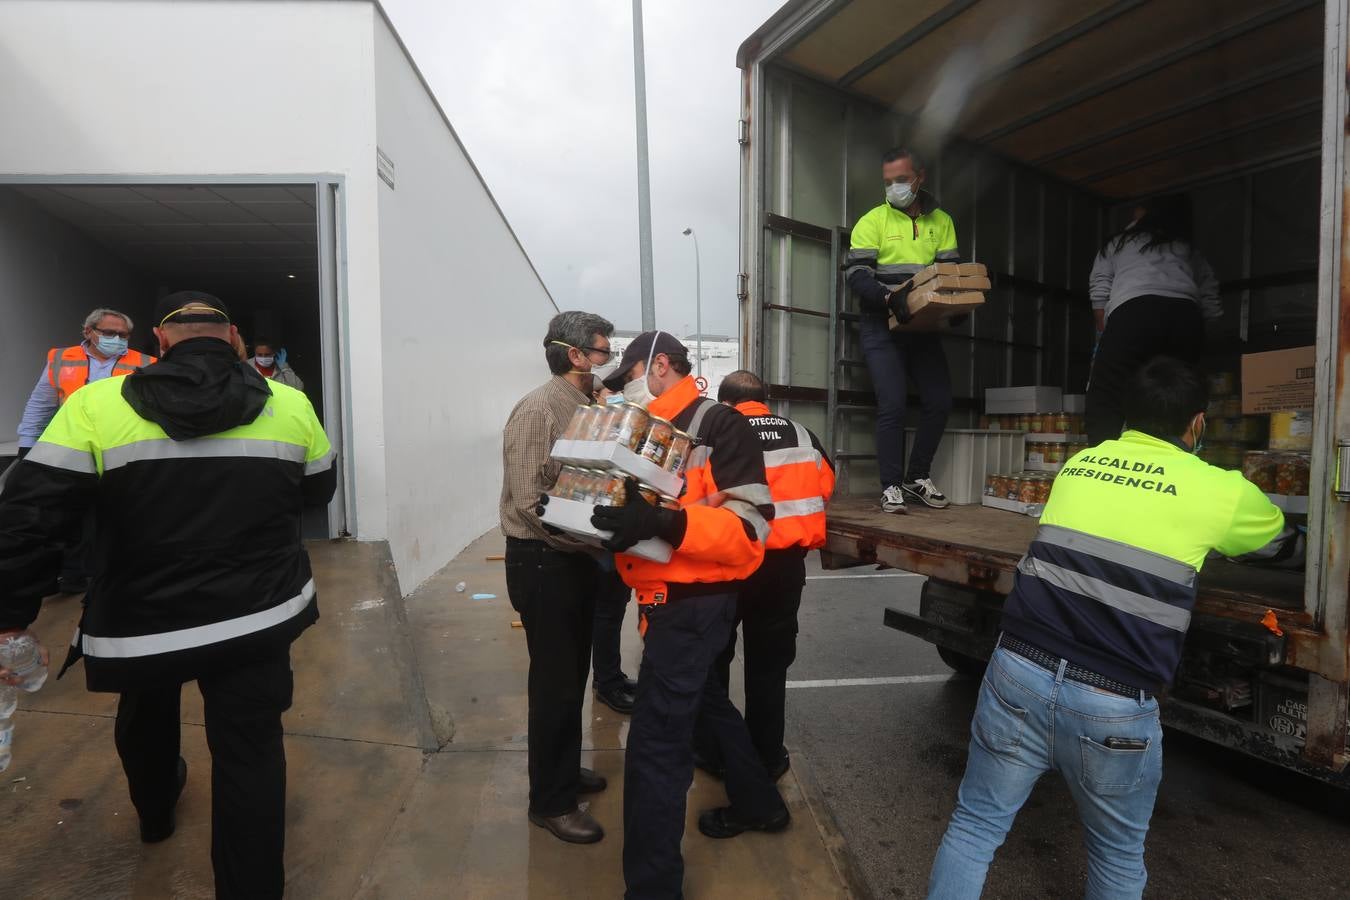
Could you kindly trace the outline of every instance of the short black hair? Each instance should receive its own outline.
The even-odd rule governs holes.
[[[909,158],[913,167],[918,173],[926,170],[925,160],[918,152],[909,147],[899,146],[887,150],[882,157],[883,164]]]
[[[748,370],[741,369],[728,374],[720,384],[717,398],[719,402],[728,403],[733,405],[749,401],[765,402],[767,398],[764,383],[756,374]]]
[[[1124,400],[1125,426],[1160,439],[1171,440],[1184,434],[1195,415],[1206,410],[1209,399],[1208,385],[1204,374],[1196,366],[1172,357],[1158,356],[1145,363],[1138,371]]]
[[[692,371],[692,367],[688,358],[684,356],[667,354],[672,369],[678,374],[682,376],[688,376]]]

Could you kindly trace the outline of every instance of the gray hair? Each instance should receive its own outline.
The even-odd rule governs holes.
[[[110,308],[99,308],[94,310],[88,315],[84,321],[84,329],[96,327],[103,317],[110,315],[121,318],[126,322],[126,327],[129,332],[135,329],[132,319],[124,313]]]
[[[543,342],[548,365],[553,375],[564,375],[573,368],[568,356],[569,348],[584,348],[591,345],[592,340],[598,335],[608,338],[614,332],[612,323],[600,316],[582,311],[564,311],[552,318]]]

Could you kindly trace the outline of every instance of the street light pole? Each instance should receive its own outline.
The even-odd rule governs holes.
[[[639,249],[642,327],[645,332],[655,329],[654,287],[649,176],[649,164],[642,5],[641,0],[632,0],[637,148],[639,219]]]
[[[694,242],[696,267],[696,339],[697,373],[698,377],[702,378],[702,338],[701,315],[701,264],[697,237],[692,227],[685,227],[683,234],[692,237]]]

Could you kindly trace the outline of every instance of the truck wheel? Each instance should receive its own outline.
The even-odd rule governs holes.
[[[975,677],[982,677],[988,662],[986,661],[937,644],[937,650],[942,661],[959,674]]]

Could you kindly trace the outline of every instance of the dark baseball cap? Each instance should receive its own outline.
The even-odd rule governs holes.
[[[154,316],[155,325],[161,327],[166,324],[209,323],[228,324],[232,321],[227,306],[216,296],[200,291],[189,290],[172,293],[160,299],[156,304]]]
[[[648,357],[663,353],[670,357],[688,358],[687,348],[676,338],[669,333],[657,330],[644,332],[636,337],[626,348],[616,369],[604,379],[604,386],[612,391],[621,391],[624,383],[624,376],[639,362],[646,363]]]

